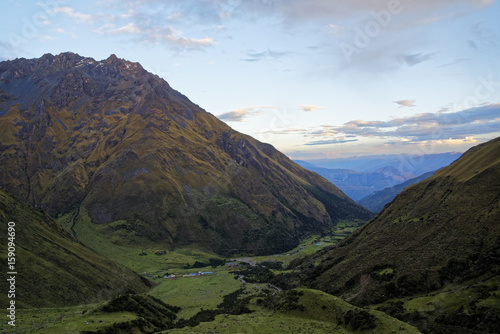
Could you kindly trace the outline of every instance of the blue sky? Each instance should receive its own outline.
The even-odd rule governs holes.
[[[98,0],[94,1],[46,0],[24,1],[2,0],[0,7],[0,60],[39,57],[46,53],[56,54],[69,51],[100,60],[114,54],[121,58],[140,63],[148,70],[160,76],[193,101],[237,130],[269,143],[295,159],[333,158],[360,155],[405,153],[420,154],[460,151],[500,135],[500,0],[353,0],[349,1],[303,0]]]

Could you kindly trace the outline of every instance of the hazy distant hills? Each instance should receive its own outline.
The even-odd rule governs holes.
[[[500,137],[472,148],[449,166],[438,171],[432,176],[405,189],[372,220],[336,246],[316,254],[304,261],[300,266],[304,271],[302,279],[313,287],[341,296],[357,304],[379,303],[391,298],[420,294],[461,283],[476,278],[482,281],[473,294],[478,298],[478,291],[496,291],[500,269]],[[467,326],[475,324],[473,319],[461,313],[457,306],[442,317],[453,315],[453,323],[460,323],[460,319],[467,321]],[[465,298],[463,293],[456,292],[455,296],[446,297],[447,303],[461,303]],[[471,307],[468,314],[481,311],[482,316],[489,316],[488,302],[483,303],[484,309]],[[486,292],[478,300],[488,299],[490,294]],[[320,263],[312,270],[308,269],[311,263]],[[498,318],[498,314],[491,314],[493,320]],[[467,289],[466,285],[456,289]]]
[[[38,59],[18,59],[0,63],[0,187],[56,217],[64,215],[73,219],[73,231],[82,231],[81,224],[98,224],[99,230],[115,243],[144,246],[150,244],[172,247],[194,244],[222,253],[242,252],[259,253],[275,252],[293,247],[305,233],[328,231],[339,220],[368,220],[372,215],[323,178],[300,167],[271,146],[235,131],[170,87],[167,82],[146,71],[138,64],[119,59],[113,55],[102,62],[70,53],[55,56],[48,54]]]
[[[449,153],[409,154],[397,154],[362,156],[356,156],[347,158],[327,159],[313,159],[307,161],[313,166],[331,169],[346,169],[355,170],[361,172],[371,172],[387,166],[393,166],[403,172],[415,175],[420,175],[447,166],[460,157],[462,153],[456,152],[447,152]]]
[[[69,233],[49,216],[22,203],[0,189],[0,218],[2,222],[1,226],[0,243],[2,268],[7,268],[7,222],[15,222],[15,242],[16,273],[16,307],[46,307],[87,303],[105,300],[124,293],[145,293],[153,284],[137,274],[104,258],[80,243]],[[3,305],[9,305],[7,300],[8,282],[4,279],[0,281],[0,286],[4,292],[1,298]]]
[[[377,213],[381,211],[387,203],[391,202],[397,195],[407,187],[413,184],[417,183],[426,179],[434,174],[434,172],[429,172],[422,175],[391,187],[389,187],[379,191],[377,191],[365,197],[357,202],[362,205],[368,209],[372,212]]]
[[[420,155],[380,155],[332,159],[327,159],[304,161],[299,160],[295,161],[303,167],[319,174],[334,184],[338,187],[351,198],[358,202],[364,198],[378,191],[395,186],[426,173],[439,169],[448,165],[461,156],[461,153],[452,152],[450,153]]]
[[[415,175],[408,173],[404,173],[392,166],[386,166],[371,172],[363,172],[347,169],[331,169],[311,166],[300,161],[295,161],[309,170],[317,173],[338,187],[347,195],[354,200],[357,201],[375,192],[404,182],[407,180],[415,177]]]

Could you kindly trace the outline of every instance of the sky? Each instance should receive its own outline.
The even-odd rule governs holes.
[[[226,0],[97,0],[81,1],[59,0],[0,0],[0,61],[18,58],[37,58],[47,53],[56,54],[69,51],[98,60],[106,59],[112,54],[129,61],[138,62],[147,70],[158,75],[191,100],[235,129],[272,145],[294,159],[327,159],[378,154],[429,154],[464,150],[500,135],[500,0]]]

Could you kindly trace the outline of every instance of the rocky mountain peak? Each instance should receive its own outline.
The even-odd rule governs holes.
[[[117,243],[137,244],[146,242],[171,247],[194,243],[222,253],[241,251],[263,253],[292,248],[304,234],[329,230],[338,220],[367,220],[372,214],[348,198],[334,186],[318,176],[301,168],[272,147],[235,131],[170,87],[166,81],[146,71],[139,64],[120,59],[115,54],[100,62],[71,53],[64,53],[56,56],[47,54],[38,59],[21,59],[0,63],[0,121],[2,150],[0,157],[0,186],[54,216],[72,213],[76,217],[80,214],[89,216],[81,220],[103,225],[102,232]]]

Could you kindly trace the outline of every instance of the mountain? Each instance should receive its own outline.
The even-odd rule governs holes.
[[[375,192],[404,182],[416,176],[408,172],[404,172],[393,166],[385,166],[373,171],[363,172],[347,169],[330,169],[321,167],[317,167],[310,163],[302,161],[296,161],[301,166],[322,176],[329,181],[334,184],[353,200],[358,201],[367,196]]]
[[[448,152],[446,153],[422,154],[397,154],[381,155],[359,156],[350,157],[346,158],[309,160],[308,162],[317,167],[321,167],[331,169],[349,169],[361,172],[372,172],[384,167],[391,166],[396,168],[403,172],[410,173],[416,175],[421,175],[428,172],[437,170],[450,164],[462,155],[458,152]]]
[[[104,258],[80,243],[69,233],[49,216],[21,202],[0,189],[0,217],[1,223],[0,245],[2,268],[7,268],[8,222],[14,222],[14,235],[12,235],[15,247],[15,272],[15,297],[16,307],[48,307],[79,304],[106,300],[124,293],[143,293],[151,287],[152,283],[130,270],[120,266]],[[9,288],[7,279],[1,279],[0,286],[5,293],[1,298],[3,305],[10,305],[6,295]]]
[[[407,187],[411,185],[419,182],[433,175],[435,172],[430,172],[424,174],[420,176],[406,181],[397,185],[383,189],[384,190],[377,191],[369,195],[358,201],[359,205],[360,204],[372,212],[379,213],[383,209],[385,205],[392,201],[397,195]]]
[[[106,236],[116,244],[173,248],[194,245],[224,254],[237,253],[269,253],[293,248],[305,234],[327,232],[340,220],[369,220],[371,213],[354,202],[337,188],[319,176],[300,167],[271,146],[235,131],[170,87],[166,81],[144,70],[140,64],[120,59],[113,55],[101,62],[72,53],[64,53],[56,56],[47,54],[38,59],[18,59],[0,63],[0,187],[60,219],[71,219],[70,230],[78,237],[91,228]]]
[[[477,329],[481,322],[495,324],[489,331],[497,332],[500,319],[497,308],[500,304],[497,292],[500,281],[500,166],[500,137],[470,149],[449,166],[438,171],[432,176],[405,189],[373,219],[337,245],[296,263],[295,267],[301,269],[300,279],[302,283],[342,297],[358,305],[380,303],[395,298],[391,305],[393,311],[402,306],[413,308],[418,304],[405,302],[419,295],[420,308],[426,313],[419,318],[447,310],[432,320],[442,325],[447,323]],[[447,332],[459,332],[451,329]],[[445,332],[442,327],[438,332]]]

